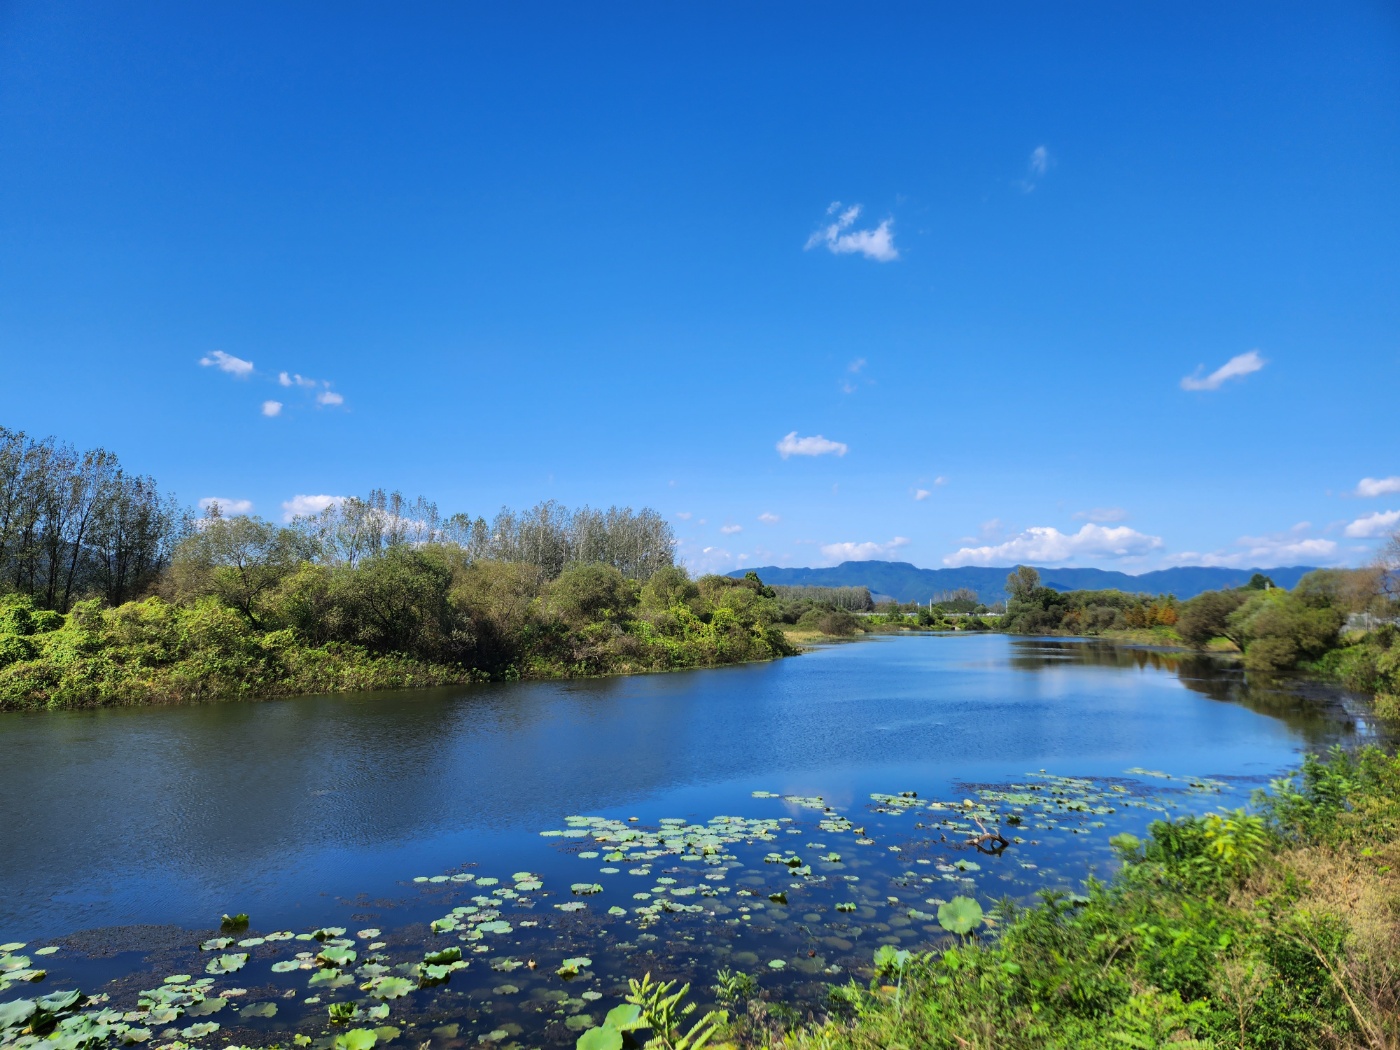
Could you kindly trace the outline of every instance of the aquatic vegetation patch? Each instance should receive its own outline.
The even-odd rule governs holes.
[[[349,1037],[391,1045],[407,1029],[419,1044],[432,1017],[432,1040],[462,1038],[437,1034],[442,1015],[473,1019],[468,1042],[559,1041],[558,1032],[601,1046],[632,1038],[630,1024],[677,992],[654,998],[657,983],[641,984],[626,1015],[590,1010],[623,982],[636,959],[698,959],[697,966],[761,974],[765,995],[811,995],[827,981],[896,966],[926,946],[975,937],[993,920],[983,906],[1006,895],[1028,898],[1040,889],[1066,886],[1065,857],[1109,856],[1107,840],[1066,849],[1070,834],[1138,827],[1146,815],[1165,812],[1189,796],[1218,794],[1217,786],[1197,778],[1176,778],[1165,798],[1131,784],[1051,776],[1041,770],[1012,785],[968,786],[948,799],[907,791],[873,794],[866,812],[852,819],[820,796],[753,792],[755,808],[774,807],[778,813],[693,820],[668,816],[648,825],[634,818],[576,815],[541,833],[563,867],[581,866],[563,878],[523,869],[504,875],[470,872],[415,876],[407,881],[438,914],[411,932],[327,925],[302,932],[238,930],[192,938],[188,965],[206,976],[174,973],[118,1011],[101,996],[75,999],[65,1009],[97,1037],[51,1050],[83,1050],[138,1043],[218,1049],[231,1041],[292,1043],[315,1050],[333,1050]],[[0,990],[48,976],[21,942],[0,945]],[[222,986],[235,973],[253,992]],[[52,1042],[47,1031],[22,1036],[35,1044]],[[6,1029],[6,1045],[24,1034]]]

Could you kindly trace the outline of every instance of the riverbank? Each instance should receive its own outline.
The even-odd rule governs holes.
[[[33,710],[263,699],[328,693],[415,688],[497,680],[583,678],[731,665],[794,655],[798,651],[775,626],[770,603],[747,582],[710,576],[692,584],[679,569],[667,571],[679,594],[638,587],[599,565],[563,575],[539,600],[518,594],[506,611],[464,601],[455,632],[445,638],[419,615],[412,635],[378,647],[325,636],[318,623],[292,615],[261,623],[211,596],[183,604],[152,598],[105,609],[99,601],[79,602],[67,616],[39,609],[13,596],[0,605],[0,710]],[[461,660],[430,658],[432,653],[462,652]],[[401,618],[414,619],[411,606]]]
[[[1156,822],[1147,841],[1121,834],[1112,841],[1125,865],[1109,883],[1088,882],[1085,894],[1048,893],[1032,908],[938,914],[941,925],[961,931],[930,952],[876,951],[874,981],[834,988],[825,1022],[787,1032],[782,1045],[798,1050],[870,1050],[892,1047],[1096,1050],[1103,1047],[1388,1048],[1400,1035],[1400,760],[1370,747],[1352,758],[1336,750],[1324,760],[1309,758],[1298,773],[1257,798],[1256,811]],[[783,1011],[758,1003],[729,1028],[729,1038],[745,1046],[769,1046]]]

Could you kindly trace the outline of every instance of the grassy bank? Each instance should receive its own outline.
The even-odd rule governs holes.
[[[1000,907],[980,930],[926,954],[881,953],[872,985],[837,988],[825,1023],[788,1032],[781,1043],[796,1050],[873,1050],[877,1048],[1174,1048],[1389,1048],[1400,1045],[1400,762],[1372,748],[1353,759],[1337,752],[1324,761],[1309,759],[1299,774],[1258,799],[1257,811],[1155,823],[1146,843],[1122,835],[1114,842],[1126,864],[1110,884],[1091,883],[1082,897],[1048,894],[1032,908]],[[731,1038],[753,1045],[777,1038],[760,1023],[747,1019],[734,1028]]]
[[[434,574],[433,553],[399,550],[341,577],[315,566],[303,566],[260,600],[256,617],[214,594],[177,602],[154,597],[107,609],[100,600],[78,602],[67,615],[37,609],[26,596],[0,597],[0,711],[278,697],[341,691],[434,686],[492,679],[555,678],[659,671],[770,659],[797,651],[775,626],[776,611],[760,585],[716,576],[691,581],[681,569],[666,568],[641,586],[605,565],[578,566],[547,582],[532,566],[478,564]],[[336,584],[358,588],[336,596]]]

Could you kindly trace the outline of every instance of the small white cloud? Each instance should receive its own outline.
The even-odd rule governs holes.
[[[317,394],[316,400],[319,404],[327,406],[338,406],[344,404],[344,397],[339,393],[329,390],[324,390]]]
[[[840,542],[821,545],[821,551],[825,557],[834,562],[872,560],[886,558],[900,548],[912,542],[906,537],[897,536],[885,543],[869,542]]]
[[[1042,145],[1033,149],[1028,159],[1025,177],[1019,180],[1017,184],[1025,193],[1030,193],[1035,190],[1039,182],[1048,172],[1054,163],[1054,159],[1046,146]]]
[[[284,521],[290,521],[299,516],[307,516],[317,514],[331,506],[339,504],[345,500],[344,496],[298,494],[281,504]]]
[[[858,373],[867,365],[867,360],[863,357],[859,357],[852,362],[848,367],[848,371],[852,373]]]
[[[1400,493],[1400,476],[1391,476],[1384,478],[1365,477],[1358,483],[1355,493],[1358,497],[1373,498],[1385,495]]]
[[[758,516],[758,520],[766,524],[776,524],[781,520],[779,515],[765,511]]]
[[[1106,508],[1093,508],[1089,510],[1077,512],[1073,515],[1074,519],[1100,523],[1110,522],[1121,522],[1127,518],[1127,512],[1121,507],[1108,507]]]
[[[922,501],[928,499],[932,494],[930,490],[921,488],[919,488],[914,491],[913,497],[915,501]]]
[[[935,486],[941,486],[947,484],[948,479],[944,476],[937,476],[934,481]]]
[[[742,526],[735,524],[728,524],[720,527],[720,532],[725,535],[732,535],[743,531]]]
[[[1377,512],[1361,517],[1347,525],[1344,531],[1345,536],[1351,538],[1369,538],[1383,536],[1400,529],[1400,509],[1391,511]]]
[[[216,350],[199,360],[200,365],[207,367],[213,367],[240,378],[245,378],[252,373],[254,366],[252,362],[238,358],[221,350]]]
[[[240,516],[252,513],[254,506],[251,500],[243,499],[233,499],[225,497],[206,497],[198,500],[198,505],[201,510],[208,511],[212,505],[217,504],[222,516]]]
[[[1251,350],[1232,358],[1224,365],[1208,375],[1201,376],[1204,366],[1199,366],[1195,373],[1182,379],[1180,385],[1182,389],[1190,391],[1213,391],[1219,389],[1227,380],[1240,378],[1261,370],[1266,363],[1257,350]]]
[[[784,459],[794,455],[809,456],[818,456],[832,454],[843,457],[849,449],[845,443],[829,440],[820,435],[799,438],[795,430],[781,439],[776,446],[777,450]]]
[[[828,209],[828,215],[839,213],[834,220],[812,234],[805,245],[805,250],[824,245],[834,254],[860,254],[867,258],[882,262],[894,261],[900,257],[893,241],[892,219],[886,219],[873,229],[857,230],[852,228],[862,209],[861,205],[857,204],[843,210],[840,202],[834,202]]]
[[[680,520],[687,521],[692,518],[692,512],[688,511],[681,512],[677,512],[675,516]]]
[[[307,388],[313,388],[318,385],[316,380],[301,376],[300,374],[290,374],[285,371],[279,372],[278,381],[282,386],[287,387],[297,386]]]
[[[284,406],[283,403],[275,400],[265,400],[262,405],[262,414],[267,417],[274,417],[279,416]]]
[[[1066,534],[1053,527],[1031,527],[1011,539],[999,544],[962,548],[942,559],[946,566],[1014,564],[1059,564],[1083,557],[1106,558],[1124,558],[1140,556],[1163,546],[1161,538],[1144,534],[1126,526],[1108,527],[1090,523],[1082,526],[1078,532]]]

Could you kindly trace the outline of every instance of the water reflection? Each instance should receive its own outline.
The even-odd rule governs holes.
[[[1183,655],[1063,639],[1016,639],[988,636],[878,638],[768,665],[601,681],[519,684],[208,706],[0,716],[0,812],[5,812],[6,848],[0,854],[0,937],[51,936],[98,925],[169,922],[196,928],[224,910],[257,910],[270,921],[323,921],[336,896],[399,896],[404,877],[512,855],[566,813],[640,812],[644,817],[732,812],[756,788],[812,794],[861,806],[870,791],[939,790],[957,781],[997,782],[1043,767],[1074,775],[1112,775],[1136,764],[1220,776],[1268,776],[1295,762],[1297,751],[1355,737],[1355,722],[1337,703],[1250,687],[1235,670]]]

